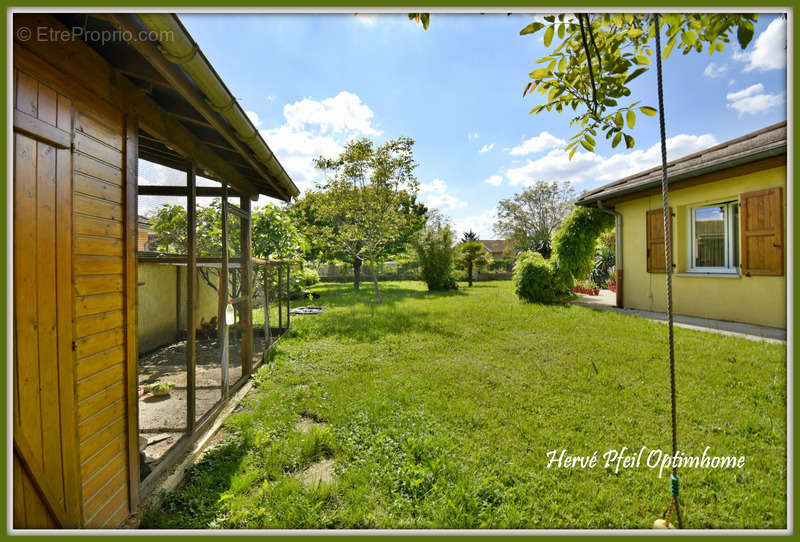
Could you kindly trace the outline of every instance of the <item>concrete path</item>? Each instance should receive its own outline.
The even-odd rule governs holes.
[[[787,339],[787,331],[783,329],[764,326],[681,315],[674,315],[674,325],[678,327],[739,337],[751,340],[785,344]],[[666,323],[667,318],[665,313],[634,309],[622,309],[615,306],[616,300],[616,294],[608,290],[601,290],[599,296],[592,296],[577,294],[578,298],[573,301],[574,304],[598,310],[615,312],[627,315],[635,315],[652,320]]]

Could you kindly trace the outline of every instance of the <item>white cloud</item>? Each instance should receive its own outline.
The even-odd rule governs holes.
[[[770,23],[766,29],[757,37],[750,52],[734,51],[733,58],[747,63],[744,69],[745,72],[756,70],[763,72],[771,70],[782,69],[786,67],[787,54],[786,21],[783,17],[778,17]]]
[[[494,239],[493,226],[496,220],[496,208],[491,208],[479,214],[461,219],[454,219],[454,227],[459,238],[467,231],[472,230],[476,232],[481,239]]]
[[[657,143],[645,150],[635,150],[628,152],[619,152],[607,157],[595,153],[577,152],[570,161],[568,154],[561,149],[554,149],[543,157],[536,160],[529,160],[521,167],[509,169],[505,174],[512,185],[528,186],[540,180],[547,181],[569,181],[573,183],[592,181],[608,182],[622,178],[656,166],[660,163],[660,144]],[[668,159],[673,160],[712,146],[718,142],[711,134],[695,135],[680,134],[667,140]]]
[[[376,136],[382,133],[371,125],[374,114],[369,107],[363,104],[357,95],[347,91],[341,91],[337,96],[318,101],[307,98],[292,104],[285,105],[283,111],[287,124],[297,130],[302,129],[309,125],[315,125],[322,134],[327,132],[349,134],[359,134]]]
[[[484,182],[493,186],[498,186],[502,184],[503,178],[502,176],[498,175],[494,175],[484,180]]]
[[[259,118],[258,114],[252,111],[247,111],[246,114],[256,128],[260,127],[262,123]]]
[[[719,65],[714,62],[709,63],[703,72],[706,77],[715,78],[721,77],[722,75],[728,71],[727,65]]]
[[[269,95],[266,97],[267,101],[274,101],[276,98],[276,96],[274,95]]]
[[[768,110],[774,107],[778,107],[784,104],[786,100],[786,93],[771,94],[765,93],[763,84],[758,83],[740,91],[726,94],[726,97],[729,102],[727,107],[736,111],[740,117],[746,114],[757,114]]]
[[[727,94],[726,97],[729,101],[736,101],[757,94],[763,93],[764,87],[762,83],[758,83],[743,90]]]
[[[373,136],[382,133],[372,125],[373,112],[353,93],[342,91],[336,96],[317,101],[307,98],[284,106],[283,111],[285,120],[284,124],[276,128],[259,130],[261,134],[295,183],[303,191],[313,186],[313,181],[322,178],[321,172],[314,167],[313,159],[321,156],[332,157],[341,152],[346,141],[354,137],[365,135]]]
[[[514,156],[519,156],[541,152],[550,149],[566,145],[565,141],[552,135],[545,130],[538,135],[526,140],[521,144],[512,148],[508,153]]]
[[[424,201],[427,206],[432,208],[447,209],[454,209],[468,206],[467,202],[461,200],[447,193],[447,183],[441,179],[435,178],[430,184],[422,183],[419,184],[419,194],[424,197]]]
[[[374,26],[377,21],[377,14],[364,14],[356,13],[355,16],[357,22],[362,24],[366,26]]]
[[[494,145],[494,143],[490,143],[492,144],[486,144],[481,148],[479,152],[482,153],[488,152],[489,151],[493,149]]]
[[[467,135],[468,139],[468,140],[473,141],[471,140],[476,140],[479,136],[480,135],[476,132],[473,133]]]

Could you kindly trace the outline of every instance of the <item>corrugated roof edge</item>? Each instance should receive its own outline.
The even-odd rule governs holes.
[[[677,181],[775,156],[786,153],[787,147],[786,130],[787,122],[783,121],[692,154],[680,158],[668,163],[668,176],[670,181]],[[600,201],[650,189],[661,184],[661,166],[656,167],[643,171],[583,193],[576,201],[576,205],[590,206]],[[735,146],[773,132],[776,137],[743,153],[741,148],[730,151]],[[681,165],[707,156],[711,157],[695,167],[680,171]],[[720,152],[728,149],[728,153]],[[719,156],[713,155],[719,152]]]

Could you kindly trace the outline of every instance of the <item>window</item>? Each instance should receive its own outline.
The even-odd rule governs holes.
[[[716,204],[691,207],[689,211],[689,242],[688,267],[690,272],[707,273],[736,273],[739,263],[738,246],[739,242],[738,221],[738,202],[724,202]]]

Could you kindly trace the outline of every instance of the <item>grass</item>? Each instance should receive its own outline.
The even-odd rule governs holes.
[[[647,528],[668,506],[668,479],[645,467],[615,470],[610,468],[547,469],[547,451],[566,449],[569,455],[590,455],[624,447],[670,450],[670,438],[666,327],[661,323],[578,307],[525,304],[515,299],[510,282],[481,283],[451,293],[428,293],[420,282],[383,283],[384,304],[376,307],[369,284],[354,292],[348,285],[319,285],[313,289],[322,296],[313,303],[327,308],[321,315],[292,317],[292,329],[255,377],[256,387],[246,398],[243,407],[225,422],[234,434],[210,451],[188,474],[186,484],[143,514],[142,527],[177,528]],[[786,528],[786,347],[676,328],[679,449],[696,456],[709,446],[711,455],[746,457],[742,470],[682,469],[681,489],[686,528]],[[307,488],[296,474],[324,457],[336,460],[334,481]],[[306,433],[296,427],[302,415],[318,422]]]

